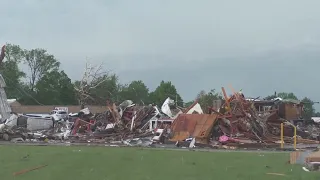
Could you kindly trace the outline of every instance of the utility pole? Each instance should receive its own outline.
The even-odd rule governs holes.
[[[175,103],[177,108],[177,95],[176,93],[176,98]]]

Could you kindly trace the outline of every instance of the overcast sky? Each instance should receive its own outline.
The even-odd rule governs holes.
[[[300,98],[307,96],[316,101],[320,101],[318,70],[320,63],[320,0],[270,0],[266,1],[252,0],[198,0],[89,0],[2,0],[0,6],[1,27],[0,32],[0,43],[14,43],[26,48],[44,48],[55,55],[70,78],[74,80],[81,77],[87,56],[94,65],[104,62],[105,67],[112,70],[120,76],[121,82],[127,83],[133,80],[143,80],[152,91],[161,80],[172,81],[176,86],[185,101],[193,99],[200,90],[220,89],[224,85],[230,93],[229,83],[236,89],[243,89],[244,94],[251,97],[264,96],[277,92],[293,92]]]

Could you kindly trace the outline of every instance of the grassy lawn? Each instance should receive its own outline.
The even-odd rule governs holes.
[[[221,152],[201,152],[181,151],[159,150],[150,150],[134,148],[116,148],[94,147],[42,147],[20,146],[0,146],[0,180],[9,180],[13,179],[20,180],[103,180],[206,180],[233,180],[237,179],[248,180],[277,180],[275,179],[283,180],[287,179],[294,180],[311,180],[320,179],[320,172],[304,172],[299,165],[291,165],[286,162],[289,160],[289,153],[283,153]],[[18,176],[13,176],[14,172],[36,167],[41,165],[48,165],[47,167],[22,174]],[[287,176],[269,175],[265,173],[281,173]]]

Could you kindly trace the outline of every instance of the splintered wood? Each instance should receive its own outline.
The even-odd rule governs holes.
[[[13,173],[14,177],[15,176],[27,173],[28,172],[43,168],[49,165],[40,165],[42,166],[38,166],[33,168],[21,170],[21,171]]]
[[[295,152],[291,152],[290,155],[290,164],[296,164],[297,160],[301,155],[302,152],[300,151],[293,151]]]

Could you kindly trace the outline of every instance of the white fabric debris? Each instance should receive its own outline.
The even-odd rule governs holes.
[[[109,125],[108,123],[105,129],[111,129],[115,127],[115,124],[114,123],[110,123]]]
[[[168,97],[163,104],[161,108],[161,111],[165,114],[171,118],[173,117],[170,107],[170,105],[174,104],[174,100],[173,100]]]
[[[14,114],[13,113],[5,123],[5,125],[9,127],[12,127],[18,124],[17,123],[18,116]]]
[[[126,108],[134,106],[135,104],[132,103],[134,102],[130,100],[126,100],[122,102],[119,106],[120,111],[119,112],[121,118],[123,114],[123,113],[126,109]]]
[[[193,138],[189,146],[189,148],[194,148],[195,146],[195,142],[196,142],[195,138]]]
[[[86,115],[90,114],[90,112],[89,108],[85,108],[79,111],[82,112]]]
[[[320,117],[311,117],[312,120],[317,123],[320,123]]]
[[[2,132],[5,127],[5,124],[0,124],[0,132]]]
[[[279,97],[271,99],[274,101],[278,101],[276,100],[281,101],[283,100],[283,99]]]

